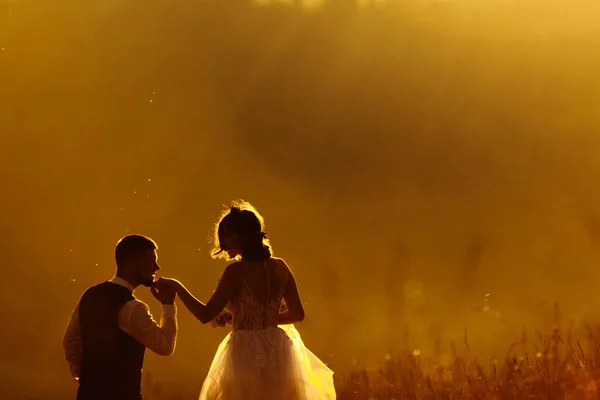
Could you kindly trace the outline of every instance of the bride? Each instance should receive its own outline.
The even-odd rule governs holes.
[[[291,325],[304,320],[304,311],[293,274],[283,259],[273,257],[264,229],[264,219],[248,202],[236,202],[225,211],[216,228],[214,257],[224,257],[235,262],[227,266],[212,297],[206,304],[199,301],[178,280],[162,278],[156,284],[174,286],[182,302],[197,319],[204,324],[212,322],[227,309],[232,315],[232,330],[219,346],[201,390],[200,400],[234,400],[253,399],[276,400],[330,400],[336,398],[332,371],[308,349],[304,345],[297,330]]]

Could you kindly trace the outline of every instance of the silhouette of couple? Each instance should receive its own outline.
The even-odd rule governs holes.
[[[75,307],[63,340],[65,355],[73,376],[79,383],[77,400],[140,400],[142,367],[146,347],[159,355],[168,356],[174,353],[177,333],[177,322],[175,300],[176,296],[202,324],[222,325],[228,320],[233,328],[218,348],[200,392],[200,399],[242,400],[246,399],[283,400],[335,399],[332,371],[306,348],[292,324],[303,320],[304,312],[294,277],[283,259],[273,257],[264,229],[263,217],[248,202],[233,202],[223,214],[216,228],[214,256],[234,261],[227,266],[210,300],[204,305],[176,279],[161,278],[155,281],[155,273],[159,270],[156,242],[142,235],[127,235],[116,244],[115,254],[117,268],[116,275],[110,280],[87,289]],[[152,295],[163,304],[160,323],[155,322],[146,304],[135,298],[133,291],[140,285],[150,287]]]

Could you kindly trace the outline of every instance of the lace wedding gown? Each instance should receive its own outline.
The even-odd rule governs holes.
[[[279,285],[280,289],[271,290],[269,267],[265,264],[267,283],[267,297],[260,302],[244,279],[242,290],[228,306],[233,316],[232,330],[219,346],[200,394],[200,400],[332,400],[336,398],[333,380],[333,372],[309,350],[305,347],[298,332],[293,325],[276,325],[285,287],[289,274],[286,268],[283,280]]]

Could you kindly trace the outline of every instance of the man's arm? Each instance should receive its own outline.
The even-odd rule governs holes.
[[[79,301],[75,307],[63,338],[63,345],[66,361],[67,361],[72,375],[75,380],[79,379],[83,349],[80,329],[79,316]]]
[[[180,299],[186,307],[201,323],[205,324],[210,322],[216,318],[224,309],[229,301],[232,299],[236,292],[236,284],[239,280],[240,268],[239,263],[234,263],[227,266],[220,280],[216,289],[206,305],[199,300],[180,282],[174,279],[165,278],[161,278],[156,282],[156,287],[165,289],[168,288],[175,288]]]
[[[177,329],[176,308],[174,304],[163,304],[160,324],[157,324],[150,313],[149,307],[144,303],[135,299],[123,305],[119,313],[119,325],[121,329],[133,337],[152,351],[160,355],[168,356],[174,353],[176,341]]]

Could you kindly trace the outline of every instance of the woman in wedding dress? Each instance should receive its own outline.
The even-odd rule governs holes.
[[[336,397],[333,381],[333,372],[309,350],[305,347],[298,332],[292,324],[303,321],[304,311],[293,274],[283,259],[273,257],[264,229],[264,219],[248,202],[235,202],[222,216],[216,228],[214,257],[224,257],[235,262],[227,266],[212,297],[205,305],[198,300],[178,280],[162,278],[157,282],[158,286],[165,284],[174,286],[183,304],[204,324],[212,322],[226,310],[232,314],[232,330],[219,346],[201,390],[200,400],[242,400],[246,399],[283,400],[330,400]]]

